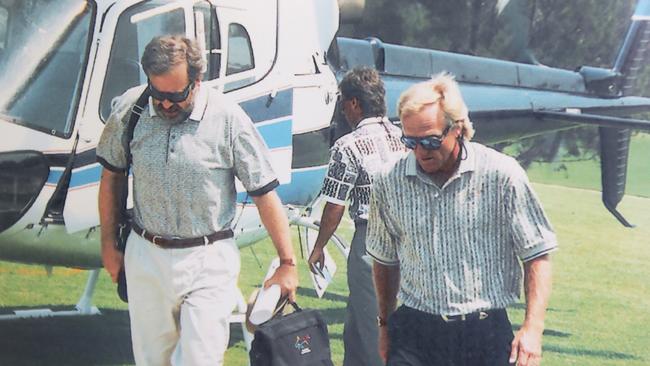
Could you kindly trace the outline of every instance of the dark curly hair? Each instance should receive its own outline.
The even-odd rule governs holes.
[[[359,100],[363,118],[380,116],[384,117],[386,113],[385,94],[384,84],[376,70],[365,66],[353,68],[346,74],[338,86],[341,93],[341,98],[348,99],[355,97]]]
[[[161,75],[165,73],[174,66],[186,61],[188,68],[188,77],[190,81],[195,80],[200,78],[204,70],[204,62],[200,47],[196,41],[177,35],[167,35],[153,38],[145,49],[141,59],[141,63],[144,71],[147,76],[154,75]]]

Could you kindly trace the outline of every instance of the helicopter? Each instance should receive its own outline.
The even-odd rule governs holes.
[[[2,69],[0,99],[0,260],[90,270],[87,284],[74,310],[59,315],[97,314],[99,310],[92,306],[92,296],[101,266],[97,203],[101,166],[96,162],[95,149],[115,98],[128,89],[147,82],[138,59],[150,39],[160,34],[181,34],[199,41],[207,65],[201,86],[214,88],[234,99],[251,118],[270,151],[270,159],[279,178],[278,193],[291,224],[307,230],[318,230],[318,219],[313,213],[328,166],[329,148],[337,138],[348,131],[337,110],[337,81],[356,65],[377,68],[385,84],[389,119],[399,124],[395,107],[399,95],[409,86],[444,71],[454,74],[460,85],[481,143],[493,144],[586,125],[598,125],[601,142],[602,194],[604,205],[623,225],[632,226],[616,208],[625,193],[627,160],[631,129],[650,131],[650,121],[629,117],[650,110],[650,98],[634,95],[633,87],[650,38],[650,0],[640,0],[612,68],[583,66],[573,71],[545,66],[386,43],[376,38],[358,39],[336,36],[341,21],[361,16],[364,1],[347,0],[174,0],[0,0],[0,65]],[[238,185],[238,211],[233,229],[238,246],[243,249],[267,237],[254,206],[242,186]],[[348,244],[336,235],[332,240],[344,255]],[[27,316],[53,316],[53,312],[30,312]]]

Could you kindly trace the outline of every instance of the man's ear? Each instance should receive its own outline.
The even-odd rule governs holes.
[[[357,97],[353,97],[349,99],[350,103],[351,103],[353,108],[355,107],[359,107],[360,109],[360,103],[358,98]]]

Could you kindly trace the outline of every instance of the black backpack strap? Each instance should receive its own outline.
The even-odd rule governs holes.
[[[119,204],[120,216],[120,235],[128,235],[121,233],[122,230],[131,230],[127,227],[129,220],[129,214],[127,210],[128,186],[128,179],[130,168],[132,161],[132,157],[130,149],[130,143],[133,138],[135,127],[148,102],[149,94],[148,88],[146,88],[136,101],[131,110],[127,126],[127,136],[126,151],[127,163],[124,172],[124,176],[121,193],[121,200]],[[120,244],[121,250],[124,251],[125,242]]]
[[[295,302],[289,301],[289,304],[293,307],[295,312],[301,312],[302,310],[302,308]]]
[[[132,161],[132,157],[130,149],[130,144],[133,138],[135,127],[141,115],[144,110],[149,98],[149,91],[147,87],[132,106],[127,126],[126,157],[127,160],[122,181],[121,200],[119,203],[120,216],[118,225],[117,240],[117,249],[123,253],[125,252],[127,239],[131,230],[130,214],[127,209],[128,187],[128,177]],[[118,285],[117,289],[118,295],[122,301],[128,303],[128,296],[127,285],[124,268],[118,273]]]
[[[131,112],[127,126],[127,142],[126,147],[127,159],[127,163],[125,171],[125,175],[128,177],[130,166],[132,161],[132,157],[130,149],[130,143],[133,138],[135,127],[141,115],[144,110],[149,98],[149,91],[147,87],[145,89],[131,109]]]

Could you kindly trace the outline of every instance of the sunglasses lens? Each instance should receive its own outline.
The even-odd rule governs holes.
[[[427,150],[436,150],[440,149],[441,145],[441,140],[437,139],[433,137],[429,137],[424,139],[423,138],[420,142],[420,143],[423,148]]]
[[[160,98],[164,98],[164,96],[156,89],[153,86],[149,85],[149,90],[151,97],[158,100],[163,100]]]
[[[401,138],[402,143],[409,149],[415,149],[417,142],[414,138],[403,136]]]
[[[442,140],[438,138],[431,136],[424,138],[419,138],[403,136],[401,138],[402,143],[409,149],[415,149],[419,143],[421,147],[427,150],[436,150],[440,149],[442,144]]]
[[[185,100],[187,96],[179,93],[172,93],[167,96],[170,101],[170,102],[177,103],[181,102]]]
[[[191,89],[194,83],[190,83],[183,91],[179,92],[172,93],[162,92],[156,89],[150,84],[149,85],[150,95],[155,99],[161,101],[168,100],[173,103],[179,103],[185,101],[189,95]]]

